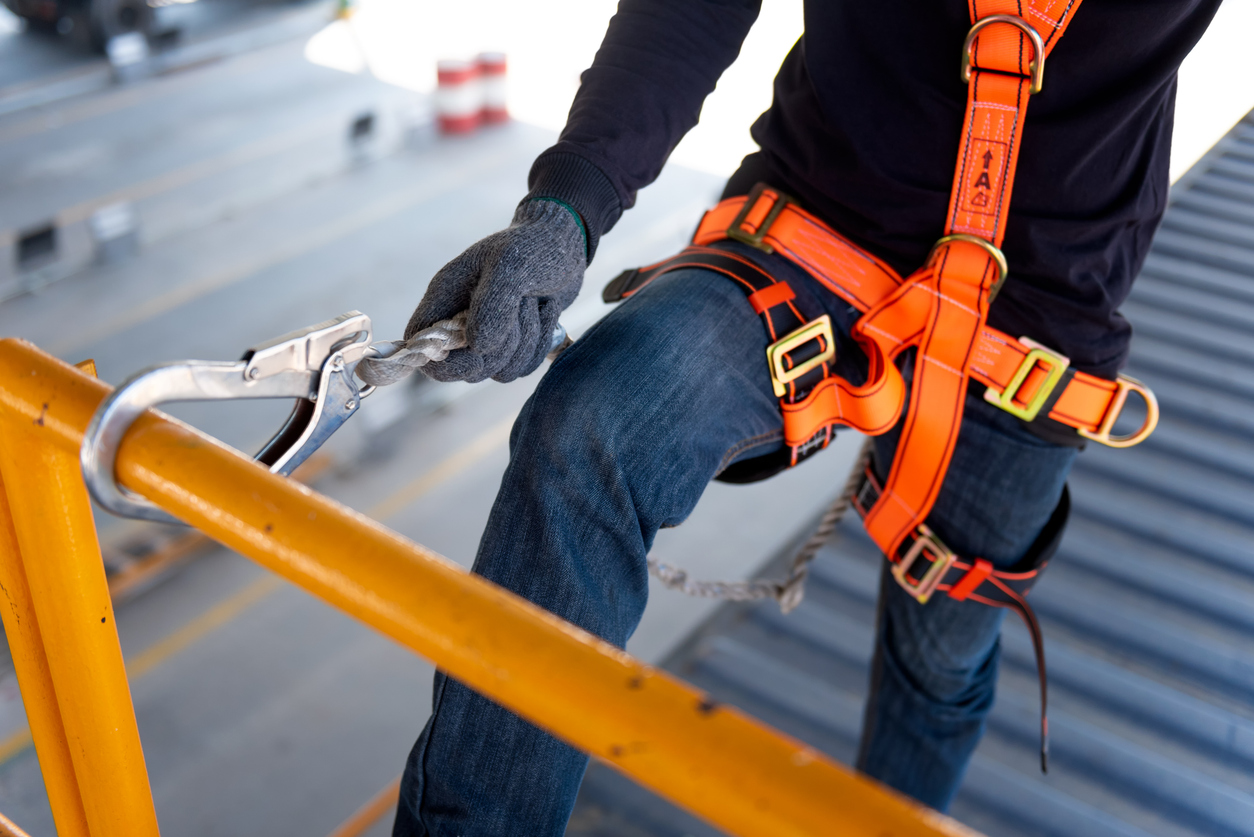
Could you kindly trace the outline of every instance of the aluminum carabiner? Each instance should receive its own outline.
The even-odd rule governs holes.
[[[118,516],[170,523],[180,522],[149,501],[117,485],[115,474],[117,450],[128,429],[146,409],[167,402],[278,398],[296,398],[295,407],[282,427],[254,458],[272,472],[286,476],[307,459],[359,409],[361,400],[375,388],[360,386],[354,370],[371,346],[372,326],[369,317],[355,310],[335,318],[279,337],[249,349],[238,363],[194,360],[163,363],[144,369],[120,385],[100,406],[87,429],[81,453],[82,472],[90,494],[102,508]]]

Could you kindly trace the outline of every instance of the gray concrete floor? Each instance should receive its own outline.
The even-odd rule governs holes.
[[[102,377],[113,383],[153,362],[189,357],[233,359],[253,343],[356,307],[374,317],[377,339],[397,337],[431,274],[468,244],[507,223],[533,157],[555,139],[552,133],[517,123],[457,141],[438,138],[416,117],[427,103],[369,79],[311,66],[295,41],[246,52],[210,65],[0,117],[0,233],[120,199],[132,201],[139,218],[139,251],[132,259],[73,271],[29,294],[0,303],[0,335],[24,337],[70,361],[95,357]],[[324,835],[396,776],[427,714],[431,665],[234,554],[218,549],[121,606],[117,618],[123,648],[133,668],[132,689],[160,821],[166,835]],[[471,560],[504,466],[508,426],[539,376],[507,385],[404,385],[377,393],[329,446],[337,464],[318,489],[465,565]],[[654,553],[703,577],[736,578],[749,574],[835,493],[857,441],[846,438],[834,452],[763,487],[712,486],[687,524],[661,534]],[[604,241],[583,293],[564,319],[576,337],[605,312],[599,289],[616,272],[677,250],[722,185],[713,176],[671,167]],[[54,834],[34,750],[20,749],[0,765],[0,809],[37,837]],[[172,412],[241,448],[254,449],[279,424],[287,404],[182,405]],[[713,607],[658,588],[629,650],[649,661],[667,654]],[[25,722],[11,672],[0,678],[0,744],[20,734]],[[346,141],[349,118],[368,109],[378,115],[381,134],[371,147],[352,151]],[[102,516],[105,543],[136,530]]]

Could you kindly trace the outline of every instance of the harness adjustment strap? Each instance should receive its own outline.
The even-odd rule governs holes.
[[[766,310],[775,306],[795,299],[795,293],[787,283],[782,281],[775,284],[753,292],[747,297],[747,301],[757,314],[762,315]]]
[[[773,225],[788,205],[795,202],[791,197],[777,190],[769,189],[764,183],[757,183],[752,189],[745,204],[725,232],[727,238],[743,243],[769,254],[774,252],[774,246],[765,242],[765,238]],[[766,208],[759,199],[765,195],[772,202]]]
[[[993,565],[985,559],[979,558],[973,562],[973,566],[959,582],[954,585],[949,592],[949,596],[954,599],[960,601],[966,600],[970,594],[976,590],[993,572]]]
[[[1070,365],[1070,359],[1026,337],[1021,337],[1019,342],[1030,349],[1008,384],[999,392],[992,385],[985,390],[984,400],[1029,423],[1036,418]],[[1032,377],[1032,387],[1026,391],[1031,395],[1025,399],[1020,397]],[[1040,366],[1044,366],[1045,370],[1041,371]]]

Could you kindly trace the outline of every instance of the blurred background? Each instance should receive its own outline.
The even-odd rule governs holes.
[[[350,5],[323,0],[5,0],[0,9],[0,335],[26,338],[69,362],[94,357],[101,377],[114,384],[153,362],[183,358],[235,360],[249,345],[354,308],[373,317],[376,339],[397,339],[431,275],[472,241],[507,224],[534,156],[552,143],[616,5],[608,0],[361,0]],[[233,554],[180,530],[101,517],[99,523],[159,816],[167,835],[329,835],[364,803],[382,799],[381,816],[356,833],[388,834],[387,792],[429,711],[430,666]],[[468,566],[505,464],[509,425],[539,376],[513,384],[435,385],[421,378],[378,392],[300,475],[320,490]],[[769,103],[773,73],[802,30],[801,0],[766,0],[757,26],[664,172],[606,239],[565,324],[576,337],[605,312],[599,289],[618,271],[677,251],[751,144],[747,126]],[[754,572],[826,504],[858,445],[850,434],[827,456],[764,487],[712,486],[690,522],[661,536],[654,554],[707,578],[741,578]],[[1254,106],[1246,44],[1254,26],[1253,0],[1230,0],[1181,73],[1172,172],[1177,178]],[[54,832],[11,664],[0,665],[0,809],[35,836]],[[278,427],[288,404],[179,405],[170,411],[244,450],[253,451]],[[664,660],[714,607],[657,589],[629,650],[649,661]]]

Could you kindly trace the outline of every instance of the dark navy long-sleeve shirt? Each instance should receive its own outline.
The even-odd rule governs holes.
[[[1177,68],[1214,15],[1220,0],[1086,0],[1045,65],[1044,90],[1030,101],[1004,244],[1011,276],[990,310],[990,324],[1015,336],[1028,336],[1068,355],[1079,369],[1111,378],[1125,360],[1131,329],[1118,311],[1144,258],[1165,207]],[[729,182],[728,194],[743,194],[758,180],[769,182],[907,276],[921,264],[934,241],[942,235],[968,89],[957,73],[961,48],[971,22],[965,0],[805,0],[805,33],[788,55],[775,79],[773,104],[751,128],[761,151],[750,156]],[[732,60],[757,16],[761,0],[622,0],[592,67],[586,71],[559,142],[537,159],[530,176],[531,196],[558,197],[578,209],[589,231],[590,249],[634,201],[636,192],[656,178],[674,146],[697,123],[703,101]]]

